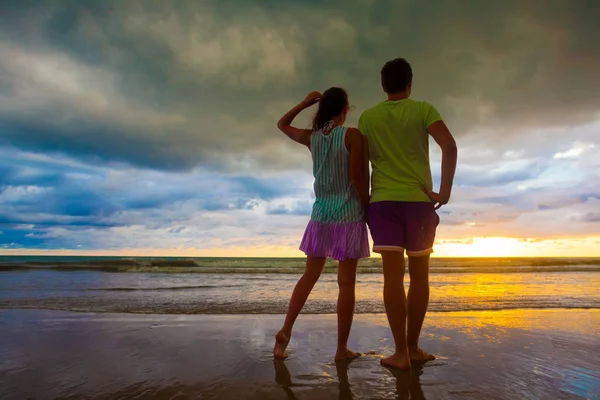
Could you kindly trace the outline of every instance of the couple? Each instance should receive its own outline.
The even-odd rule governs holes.
[[[412,86],[412,68],[406,60],[400,58],[387,62],[381,70],[381,82],[388,99],[366,111],[360,116],[358,129],[343,127],[349,108],[348,94],[341,88],[331,88],[321,94],[314,91],[279,120],[278,127],[291,139],[308,147],[312,154],[315,198],[311,218],[299,248],[307,255],[306,270],[293,291],[283,328],[277,333],[274,354],[275,358],[284,358],[294,323],[319,277],[328,256],[339,261],[338,275],[339,293],[337,306],[338,324],[338,339],[336,361],[360,356],[346,348],[354,313],[355,288],[358,260],[369,256],[367,221],[374,241],[373,251],[381,254],[384,274],[384,303],[395,343],[395,354],[382,360],[382,366],[410,370],[411,361],[426,361],[436,358],[419,348],[418,341],[429,300],[429,260],[439,219],[435,210],[449,201],[455,169],[457,153],[455,141],[436,109],[430,103],[409,100]],[[442,149],[442,171],[440,192],[433,192],[428,143],[430,134]],[[318,103],[311,129],[298,129],[290,125],[301,111]],[[404,290],[405,249],[409,260],[410,287],[407,297]],[[371,193],[369,196],[369,160],[372,167]]]

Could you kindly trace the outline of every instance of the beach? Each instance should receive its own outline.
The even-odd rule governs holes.
[[[303,259],[198,259],[6,257],[0,260],[0,399],[332,399],[600,399],[600,259],[432,259],[430,308],[422,333],[422,347],[438,356],[437,361],[415,366],[411,373],[390,371],[380,366],[379,359],[392,353],[393,344],[382,301],[381,259],[362,260],[357,281],[356,315],[348,346],[365,355],[349,363],[333,363],[336,339],[335,307],[337,294],[335,267],[330,263],[312,293],[294,329],[287,361],[273,361],[274,335],[281,326],[292,289],[302,271]]]
[[[367,354],[349,363],[336,363],[332,361],[335,345],[335,315],[300,315],[286,361],[274,361],[271,355],[273,337],[283,318],[277,315],[156,315],[100,314],[29,310],[2,310],[0,314],[0,399],[132,399],[295,399],[550,399],[592,399],[600,397],[600,310],[522,310],[431,313],[425,322],[422,346],[438,355],[438,360],[414,368],[412,373],[390,371],[379,366],[379,359],[391,351],[392,342],[385,315],[376,314],[357,315],[349,343],[353,349]]]

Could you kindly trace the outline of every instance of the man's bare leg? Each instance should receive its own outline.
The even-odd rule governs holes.
[[[429,286],[429,267],[430,255],[422,256],[409,256],[409,266],[410,282],[407,305],[407,344],[411,361],[425,361],[434,360],[436,357],[424,351],[419,347],[418,342],[424,319],[427,311],[430,291]]]
[[[395,343],[395,354],[382,360],[381,364],[385,366],[406,370],[410,369],[411,365],[407,347],[406,324],[406,297],[403,283],[405,267],[404,256],[404,252],[386,252],[381,252],[382,256],[384,279],[384,302],[387,316],[394,339]]]
[[[307,260],[304,274],[297,283],[291,297],[288,310],[284,324],[281,330],[276,334],[276,342],[274,348],[273,353],[276,358],[286,358],[285,351],[290,340],[293,326],[307,299],[320,276],[326,262],[326,258],[308,257]]]
[[[347,348],[347,344],[353,319],[355,303],[355,294],[356,276],[358,263],[358,259],[349,259],[339,262],[338,273],[338,281],[339,291],[337,307],[338,329],[338,342],[335,360],[339,361],[358,357],[360,354],[351,351]]]

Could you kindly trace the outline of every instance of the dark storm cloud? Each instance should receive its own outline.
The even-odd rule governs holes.
[[[113,160],[165,170],[189,169],[196,165],[222,169],[236,165],[242,155],[259,168],[287,168],[307,161],[291,154],[273,126],[278,114],[308,91],[338,84],[346,86],[359,111],[382,98],[377,75],[383,61],[401,55],[412,61],[415,72],[414,96],[434,102],[458,134],[480,128],[507,130],[587,122],[597,118],[597,94],[600,90],[600,31],[593,15],[600,15],[600,3],[586,0],[548,2],[542,7],[535,1],[480,2],[466,1],[389,1],[369,2],[263,2],[259,1],[219,2],[214,1],[112,2],[91,1],[3,2],[0,18],[0,49],[5,56],[0,63],[0,142],[28,149],[59,152],[102,162]]]
[[[45,123],[29,119],[14,121],[8,116],[0,126],[0,145],[9,145],[46,153],[56,152],[75,156],[100,165],[112,161],[128,162],[135,165],[165,170],[189,169],[195,165],[204,161],[210,165],[209,161],[179,150],[168,137],[169,131],[160,132],[161,137],[149,140],[142,135],[134,134],[121,127],[90,120],[84,118],[72,120],[59,126],[52,126]]]

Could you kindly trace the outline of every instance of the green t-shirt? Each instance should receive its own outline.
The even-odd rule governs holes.
[[[430,202],[428,197],[421,189],[422,185],[432,190],[432,180],[429,157],[429,144],[427,128],[433,123],[442,119],[438,111],[429,103],[416,101],[409,99],[394,101],[385,101],[365,111],[360,117],[358,127],[362,134],[368,138],[370,159],[372,167],[371,194],[371,202],[388,201],[419,202]]]

